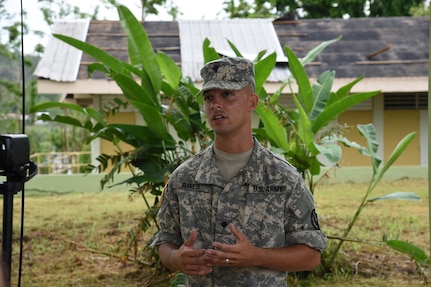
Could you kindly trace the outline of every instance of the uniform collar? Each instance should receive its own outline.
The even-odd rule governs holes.
[[[205,184],[209,184],[221,186],[225,186],[227,183],[216,165],[216,161],[214,151],[214,143],[202,152],[201,162],[197,171],[195,179],[197,183]],[[261,180],[258,178],[262,176],[263,166],[261,158],[264,147],[262,147],[258,141],[254,138],[254,145],[251,157],[246,167],[241,170],[240,172],[242,176],[241,185],[245,185],[256,184]]]

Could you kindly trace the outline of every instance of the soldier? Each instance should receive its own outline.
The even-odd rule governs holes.
[[[327,247],[327,239],[324,233],[320,230],[312,196],[301,177],[294,167],[259,144],[252,134],[252,114],[258,103],[258,97],[255,93],[254,66],[249,60],[233,57],[210,62],[202,68],[201,75],[204,81],[198,96],[203,96],[206,117],[215,134],[214,144],[183,163],[173,172],[166,187],[158,217],[160,228],[153,245],[157,246],[161,261],[167,268],[183,272],[186,276],[186,286],[266,286],[286,286],[286,272],[313,270],[320,262],[321,251]]]

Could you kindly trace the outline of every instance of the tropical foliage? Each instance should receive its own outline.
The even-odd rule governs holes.
[[[314,192],[314,177],[321,174],[321,166],[335,167],[341,158],[341,149],[336,140],[338,134],[341,130],[336,123],[338,115],[359,103],[379,94],[379,91],[351,94],[351,88],[363,78],[361,77],[342,87],[334,93],[332,87],[335,77],[335,71],[327,71],[321,74],[315,84],[311,85],[309,78],[305,71],[304,66],[311,61],[327,46],[340,39],[340,37],[331,41],[326,41],[311,51],[300,61],[289,48],[285,46],[285,51],[288,58],[292,78],[288,78],[285,84],[290,84],[293,77],[299,89],[296,93],[290,88],[296,106],[296,110],[288,111],[277,101],[284,89],[284,85],[270,98],[265,92],[266,97],[262,104],[258,107],[257,111],[261,118],[265,128],[258,131],[259,134],[263,135],[302,173],[304,178],[308,181],[310,190]]]
[[[97,168],[99,172],[107,171],[102,181],[102,188],[112,181],[116,173],[126,167],[131,171],[133,176],[121,184],[131,184],[134,191],[142,194],[149,211],[149,216],[143,219],[143,229],[150,226],[149,221],[154,220],[154,209],[145,196],[146,191],[159,197],[165,184],[166,178],[178,164],[201,148],[207,145],[210,133],[207,129],[194,96],[198,90],[188,78],[183,78],[181,71],[172,59],[162,52],[154,53],[151,43],[141,24],[125,6],[119,6],[118,10],[124,30],[129,38],[129,62],[123,62],[100,49],[81,41],[62,35],[53,35],[56,37],[94,57],[98,62],[89,65],[89,74],[99,71],[115,81],[121,89],[126,100],[115,99],[110,106],[100,111],[73,104],[54,102],[48,102],[34,107],[31,112],[44,111],[54,108],[68,109],[85,116],[81,120],[75,117],[64,115],[51,116],[47,113],[41,116],[41,120],[58,122],[88,130],[91,134],[87,143],[99,138],[112,142],[116,147],[116,154],[103,154],[98,157],[100,164]],[[146,123],[142,125],[108,123],[106,118],[116,113],[129,104],[133,105]],[[134,148],[131,150],[122,150],[120,143],[126,143]],[[170,126],[174,129],[174,133],[169,131]]]

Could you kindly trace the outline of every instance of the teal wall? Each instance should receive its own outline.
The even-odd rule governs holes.
[[[372,167],[344,167],[342,168],[338,168],[328,173],[329,177],[326,181],[332,183],[347,182],[369,182],[371,178],[372,174]],[[388,180],[392,181],[393,180],[408,178],[415,179],[428,179],[428,166],[392,166],[386,172],[383,178],[383,181]]]
[[[103,175],[96,175],[92,174],[88,175],[78,174],[72,175],[37,175],[25,184],[25,192],[41,194],[71,193],[100,192],[100,181]],[[371,167],[343,167],[329,173],[329,177],[324,181],[330,183],[347,182],[369,182],[372,172]],[[428,168],[425,166],[392,166],[386,173],[383,180],[393,180],[407,178],[428,179]],[[107,192],[114,191],[128,191],[132,186],[123,185],[103,189]],[[122,173],[115,175],[115,183],[118,183],[130,177],[130,173]]]

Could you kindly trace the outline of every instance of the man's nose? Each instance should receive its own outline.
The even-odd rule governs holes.
[[[211,103],[211,107],[212,109],[219,108],[222,106],[221,99],[219,96],[214,96],[212,101]]]

